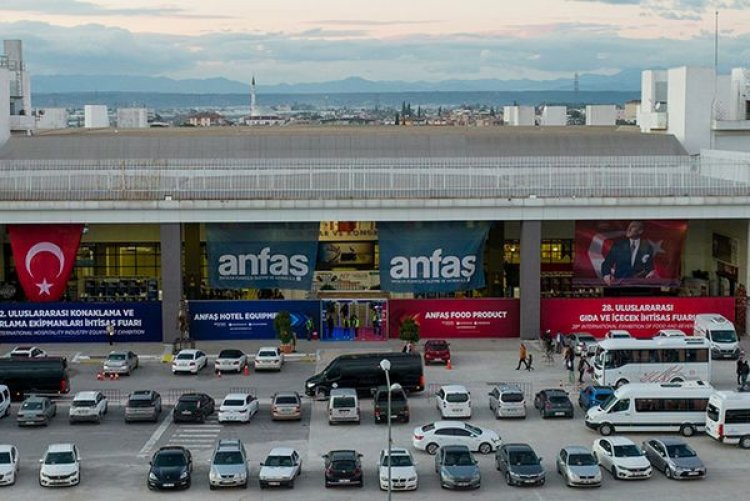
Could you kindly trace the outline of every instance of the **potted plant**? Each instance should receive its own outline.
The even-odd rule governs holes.
[[[403,319],[400,325],[399,330],[399,339],[400,339],[409,343],[412,345],[416,345],[420,339],[419,330],[420,330],[419,326],[416,322],[412,317],[408,317]]]
[[[281,349],[283,353],[291,353],[293,350],[294,332],[293,334],[291,315],[288,311],[282,310],[277,313],[273,323],[274,329],[281,344]]]

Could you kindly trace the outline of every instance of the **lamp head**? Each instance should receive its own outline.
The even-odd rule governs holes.
[[[382,359],[379,365],[382,370],[387,372],[390,371],[391,367],[391,362],[387,359]]]

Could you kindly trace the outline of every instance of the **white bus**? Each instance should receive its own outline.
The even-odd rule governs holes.
[[[589,409],[586,414],[585,423],[587,427],[597,430],[603,435],[607,436],[615,432],[679,432],[685,436],[691,436],[698,431],[702,431],[706,425],[706,410],[710,397],[715,391],[709,384],[702,381],[690,381],[682,383],[649,383],[643,384],[635,383],[626,385],[619,388],[599,406]]]
[[[609,385],[618,387],[631,382],[645,383],[678,382],[693,380],[710,381],[711,371],[710,342],[703,338],[660,337],[652,339],[605,339],[600,342],[594,360],[594,381],[600,385]]]
[[[721,442],[729,444],[736,444],[745,449],[750,449],[750,393],[742,393],[726,391],[720,391],[715,393],[710,397],[706,411],[706,434]]]

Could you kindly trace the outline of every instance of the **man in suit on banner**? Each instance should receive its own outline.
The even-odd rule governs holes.
[[[656,277],[654,266],[654,249],[650,242],[642,238],[644,230],[644,224],[640,221],[631,221],[627,228],[624,237],[613,244],[603,262],[601,268],[601,273],[604,283],[609,286],[631,279],[648,279]]]

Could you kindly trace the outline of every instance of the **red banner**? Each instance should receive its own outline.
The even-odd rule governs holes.
[[[651,287],[679,285],[681,273],[681,255],[688,225],[686,221],[576,221],[574,276],[573,281],[575,285],[592,286],[647,286]]]
[[[389,300],[390,328],[391,337],[398,338],[400,324],[406,317],[412,317],[420,327],[420,338],[506,338],[519,337],[519,314],[520,302],[515,299],[438,299],[430,300],[409,299],[407,300]]]
[[[676,297],[672,298],[652,297],[632,298],[541,299],[541,319],[542,331],[548,329],[555,333],[559,330],[565,334],[572,332],[587,332],[597,337],[603,337],[607,331],[621,329],[629,331],[634,337],[651,337],[660,329],[679,329],[685,331],[688,335],[692,334],[694,318],[695,314],[713,313],[722,315],[731,321],[735,319],[734,297]]]
[[[9,225],[8,230],[18,278],[28,300],[35,302],[45,302],[58,301],[63,294],[74,265],[83,230],[83,225],[76,224],[72,225]]]

